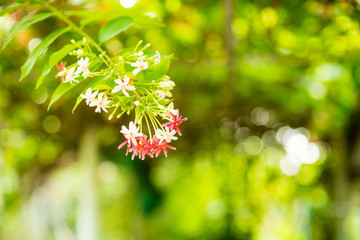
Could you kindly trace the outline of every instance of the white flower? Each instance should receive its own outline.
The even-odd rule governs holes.
[[[139,107],[140,103],[139,101],[135,101],[134,103],[137,107],[138,105]]]
[[[93,102],[94,102],[96,97],[98,93],[98,91],[96,91],[92,93],[91,87],[90,89],[89,87],[86,91],[85,95],[81,94],[80,96],[85,99],[86,99],[86,104],[88,105]]]
[[[139,72],[148,68],[148,62],[144,62],[142,59],[138,59],[136,62],[131,64],[131,66],[136,67],[136,68],[137,69],[133,70],[133,74],[134,76],[138,74]]]
[[[159,84],[160,87],[163,88],[167,88],[172,89],[175,85],[175,83],[173,81],[169,80],[165,81],[161,81]]]
[[[154,92],[157,96],[158,97],[162,99],[164,99],[166,95],[166,93],[164,91],[160,90],[155,90]]]
[[[82,76],[86,79],[90,74],[90,72],[88,68],[87,70],[83,72]]]
[[[140,57],[144,55],[145,54],[141,51],[139,51],[139,52],[134,55],[136,55]]]
[[[74,74],[75,70],[75,67],[74,67],[70,69],[66,72],[65,77],[64,83],[65,82],[70,82],[70,84],[73,84],[73,82],[79,83],[77,82],[79,81],[75,80],[79,75],[78,76],[75,72]]]
[[[174,109],[174,105],[173,102],[170,102],[168,106],[167,105],[167,110],[173,114],[173,115],[177,115],[179,111],[177,110],[179,109]]]
[[[56,76],[57,77],[61,77],[65,76],[67,71],[65,66],[64,68],[63,66],[63,70],[59,72]]]
[[[128,143],[132,143],[131,142],[136,146],[137,144],[136,137],[140,137],[143,136],[143,133],[139,133],[139,127],[136,127],[136,126],[131,120],[129,124],[129,129],[128,129],[124,126],[122,126],[122,130],[120,132],[124,134],[125,137],[128,141]]]
[[[76,52],[78,56],[79,55],[80,56],[84,54],[84,51],[82,49],[78,49]]]
[[[89,68],[88,70],[89,64],[89,59],[88,57],[84,58],[86,59],[82,58],[77,62],[79,66],[77,69],[76,74],[84,73],[81,75],[85,78],[87,78],[89,76],[90,72]]]
[[[121,90],[125,96],[129,97],[129,95],[126,90],[133,91],[135,90],[135,87],[130,85],[129,84],[130,79],[125,75],[125,78],[123,79],[117,79],[116,78],[115,83],[119,84],[112,90],[112,93],[115,93]]]
[[[95,111],[95,112],[99,112],[100,114],[101,110],[102,110],[106,112],[108,112],[106,108],[108,108],[111,106],[106,106],[112,101],[108,100],[107,101],[107,97],[106,95],[104,99],[103,100],[103,95],[105,94],[101,93],[98,95],[98,99],[93,101],[93,102],[90,103],[90,106],[97,106],[96,110]]]
[[[171,92],[170,91],[166,91],[165,94],[165,96],[171,98],[173,96]]]
[[[154,65],[158,64],[160,62],[161,58],[161,56],[159,52],[157,51],[156,50],[156,55],[154,59]]]
[[[157,129],[156,132],[156,137],[159,139],[160,143],[165,140],[168,143],[172,142],[170,141],[173,140],[177,140],[178,138],[174,136],[176,134],[176,130],[169,131],[171,130],[167,127],[165,127],[165,131],[160,129]]]

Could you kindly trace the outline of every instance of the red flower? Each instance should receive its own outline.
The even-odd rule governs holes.
[[[132,160],[134,159],[136,155],[139,155],[139,158],[143,160],[144,160],[146,155],[148,155],[151,157],[153,157],[153,155],[150,151],[152,150],[151,145],[146,139],[147,138],[145,135],[144,137],[140,137],[138,141],[139,141],[137,145],[132,147],[131,151],[133,151]]]
[[[135,145],[131,142],[125,141],[119,145],[118,149],[120,149],[125,146],[127,146],[127,150],[126,155],[127,156],[129,152],[132,152],[132,161],[137,156],[142,160],[144,160],[146,156],[147,155],[153,158],[155,154],[156,158],[157,157],[161,154],[162,150],[167,158],[167,149],[177,150],[176,149],[176,148],[171,146],[165,141],[159,142],[159,140],[155,135],[152,140],[153,141],[148,141],[146,136],[142,136],[136,139],[138,144],[136,145]]]
[[[65,75],[66,74],[62,72],[67,69],[65,69],[66,62],[60,62],[59,66],[57,63],[56,66],[59,71],[59,73],[55,76],[58,77],[60,76],[61,77],[61,81],[64,82]]]
[[[131,144],[127,142],[129,141],[127,140],[125,141],[117,147],[119,148],[117,149],[120,149],[126,145],[127,145],[127,149],[126,156],[127,156],[131,148]]]
[[[177,112],[177,116],[173,115],[170,111],[170,115],[173,120],[173,121],[163,124],[162,126],[170,126],[171,131],[172,130],[176,129],[180,136],[182,135],[179,127],[179,124],[187,120],[187,118],[185,118],[181,119],[181,115],[179,118],[179,112]]]
[[[168,144],[166,141],[163,141],[161,144],[157,145],[157,149],[155,151],[154,149],[155,155],[157,158],[161,152],[162,150],[164,153],[165,157],[167,157],[167,148],[174,150],[176,150],[176,148],[169,145]]]

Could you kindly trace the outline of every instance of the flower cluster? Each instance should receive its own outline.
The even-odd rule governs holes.
[[[169,68],[171,56],[161,56],[158,51],[154,52],[147,50],[151,44],[146,45],[140,49],[141,41],[133,50],[123,51],[118,57],[110,58],[104,51],[100,55],[96,55],[85,39],[81,43],[72,41],[78,49],[71,52],[70,55],[76,56],[78,60],[67,68],[65,62],[60,62],[57,66],[59,72],[55,77],[61,77],[62,84],[69,84],[70,87],[75,86],[83,81],[88,81],[88,86],[81,92],[74,110],[83,99],[89,107],[95,107],[97,113],[112,111],[109,115],[109,121],[116,115],[119,119],[125,112],[129,115],[134,111],[134,121],[129,122],[129,127],[122,126],[121,132],[127,140],[120,145],[119,149],[125,146],[127,147],[126,155],[131,151],[133,160],[136,156],[143,160],[145,156],[158,157],[162,151],[167,157],[167,149],[176,149],[168,144],[171,142],[178,139],[177,135],[181,136],[179,125],[188,119],[180,117],[178,109],[174,109],[171,90],[175,87],[175,83],[171,81],[169,76],[165,75],[164,70]],[[165,120],[165,123],[161,124],[160,120]]]
[[[127,149],[126,156],[130,152],[132,152],[132,159],[137,156],[144,161],[146,155],[150,156],[151,158],[159,156],[162,151],[167,158],[167,149],[175,150],[177,148],[168,145],[172,140],[176,140],[178,139],[175,135],[177,131],[181,137],[179,125],[182,122],[188,119],[179,117],[179,111],[175,117],[170,111],[170,116],[172,117],[172,121],[169,122],[162,125],[162,129],[157,129],[155,135],[147,141],[148,137],[139,131],[139,127],[138,127],[131,121],[128,128],[122,126],[121,132],[127,140],[120,144],[118,148],[119,149],[127,145]]]

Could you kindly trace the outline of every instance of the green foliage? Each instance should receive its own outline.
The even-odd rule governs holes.
[[[121,119],[113,119],[113,125],[85,110],[85,102],[78,94],[85,94],[88,88],[105,92],[114,88],[116,75],[94,76],[70,86],[57,108],[52,108],[51,113],[61,120],[61,129],[50,135],[46,120],[48,114],[43,103],[59,85],[60,78],[44,82],[34,91],[32,82],[14,83],[14,77],[27,50],[15,33],[12,44],[0,54],[0,99],[0,143],[0,159],[3,163],[0,179],[4,179],[0,208],[6,214],[1,225],[5,239],[23,239],[29,237],[29,230],[19,231],[23,221],[31,225],[28,215],[23,219],[28,203],[34,210],[39,202],[47,216],[38,215],[38,219],[46,219],[43,225],[51,235],[43,238],[49,239],[65,226],[69,229],[66,233],[76,235],[78,191],[84,185],[76,183],[80,175],[78,162],[73,162],[81,134],[92,123],[96,123],[99,129],[101,160],[94,176],[98,181],[99,208],[98,225],[101,239],[266,239],[273,238],[279,240],[332,239],[340,235],[344,239],[359,239],[357,199],[357,152],[358,147],[360,75],[359,65],[360,39],[357,3],[329,1],[287,1],[269,5],[267,1],[233,1],[233,20],[227,22],[222,1],[143,0],[130,10],[116,7],[120,3],[99,1],[97,6],[80,5],[75,7],[65,2],[53,5],[59,9],[65,7],[64,14],[90,36],[98,36],[100,29],[112,20],[127,16],[136,22],[120,34],[106,40],[101,46],[115,63],[120,74],[130,74],[135,68],[130,65],[136,60],[134,47],[140,39],[151,43],[153,48],[165,53],[175,51],[176,59],[169,70],[171,56],[163,56],[159,64],[150,66],[135,77],[145,85],[160,80],[168,71],[178,83],[173,95],[185,115],[192,118],[183,131],[183,141],[176,144],[177,151],[168,158],[131,161],[113,148],[120,141],[119,130],[123,120],[131,117],[120,111]],[[287,176],[279,165],[289,150],[287,144],[279,142],[280,129],[287,126],[305,135],[308,142],[315,143],[320,151],[319,160],[312,164],[302,164],[295,175]],[[50,24],[63,27],[64,21],[54,22],[49,18],[24,30],[32,38],[46,35]],[[56,61],[76,59],[77,55],[65,56],[61,49],[54,61],[43,60],[48,66],[43,67],[40,60],[33,67],[34,72],[50,73]],[[80,39],[84,36],[72,30],[55,42],[49,52],[60,49],[72,39]],[[142,14],[150,11],[164,20],[165,28],[144,28],[144,22],[158,21]],[[119,102],[125,109],[135,106],[128,103],[135,100],[131,97],[117,96]],[[40,199],[50,192],[59,199],[43,204]],[[75,98],[74,115],[67,113]],[[94,60],[101,52],[92,46]],[[233,49],[224,32],[232,36]],[[145,55],[154,56],[155,52],[144,50]],[[143,98],[148,101],[156,94],[152,93]],[[44,6],[38,6],[38,14],[44,11]],[[61,209],[61,216],[52,210]],[[345,189],[350,189],[352,194],[344,193]],[[108,67],[104,63],[98,71]],[[135,108],[137,116],[142,108]],[[69,43],[69,52],[80,48],[71,48]],[[119,56],[125,63],[120,65]],[[39,188],[42,194],[36,195]]]
[[[24,65],[21,68],[21,74],[20,81],[26,77],[29,74],[33,67],[38,57],[45,52],[51,43],[55,41],[58,37],[67,32],[70,31],[71,27],[64,27],[66,28],[59,29],[51,33],[46,37],[45,37],[39,45],[32,51]]]
[[[35,15],[23,18],[22,20],[14,24],[11,29],[8,35],[5,39],[3,47],[3,49],[11,42],[13,38],[17,33],[22,31],[30,27],[35,23],[43,21],[48,18],[54,16],[54,13],[50,12],[46,12],[42,13],[36,14]]]
[[[170,65],[171,60],[173,56],[171,55],[169,56],[163,57],[160,63],[155,65],[150,66],[147,71],[140,72],[137,77],[138,81],[142,83],[149,83],[152,81],[157,81],[161,78],[168,72]]]
[[[72,44],[67,44],[59,50],[55,52],[51,55],[49,59],[49,63],[45,65],[41,76],[39,78],[37,82],[36,88],[39,88],[41,84],[42,84],[44,79],[54,66],[58,63],[73,50],[76,48],[76,45]]]
[[[119,18],[112,20],[108,22],[101,27],[99,31],[99,37],[98,37],[100,42],[103,42],[113,37],[122,32],[128,28],[136,22],[131,18],[129,17],[119,17]]]
[[[0,17],[8,13],[10,13],[18,9],[23,7],[23,5],[17,4],[19,5],[10,6],[6,7],[0,11]]]

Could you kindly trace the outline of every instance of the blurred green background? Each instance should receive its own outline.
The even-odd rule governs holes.
[[[79,92],[73,91],[47,111],[49,99],[60,80],[54,78],[56,71],[50,73],[41,88],[35,89],[36,81],[49,54],[81,36],[70,34],[58,39],[37,63],[30,77],[19,83],[20,68],[33,48],[41,39],[64,23],[53,18],[37,24],[18,34],[10,46],[0,51],[0,235],[4,240],[31,239],[37,240],[58,239],[122,239],[126,240],[157,239],[165,240],[230,239],[298,240],[313,239],[360,239],[360,39],[360,6],[357,1],[265,0],[252,1],[242,0],[207,1],[203,0],[139,0],[128,10],[158,18],[165,24],[164,28],[134,26],[104,44],[111,55],[124,48],[133,47],[141,39],[152,44],[152,48],[166,54],[176,53],[169,74],[176,83],[174,92],[175,106],[188,121],[182,124],[183,137],[173,145],[178,149],[169,153],[169,157],[133,161],[116,147],[124,140],[119,131],[127,119],[107,120],[107,116],[96,114],[82,103],[73,115],[71,111]],[[56,8],[63,10],[98,10],[121,9],[132,0],[94,1],[54,1]],[[38,8],[34,7],[0,17],[0,46],[12,24]],[[92,23],[84,29],[92,36],[96,36],[100,25]]]

